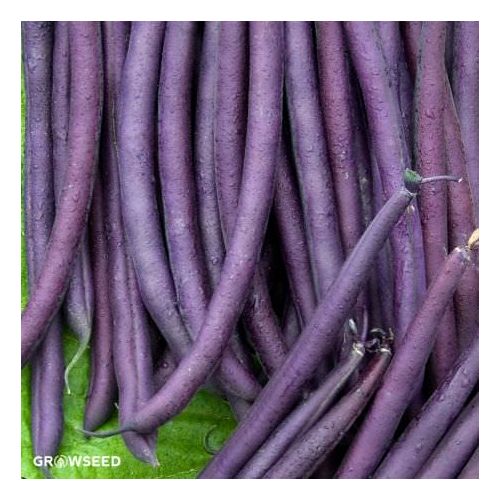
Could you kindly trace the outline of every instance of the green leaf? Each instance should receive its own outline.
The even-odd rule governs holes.
[[[98,438],[86,439],[79,430],[82,426],[85,400],[89,377],[89,355],[88,351],[75,367],[70,376],[72,394],[64,394],[64,408],[65,422],[64,435],[59,454],[66,457],[97,456],[116,456],[120,458],[120,465],[116,467],[104,467],[66,466],[59,468],[52,468],[52,474],[56,478],[194,478],[210,459],[211,455],[204,448],[205,437],[210,434],[210,447],[221,445],[235,428],[235,422],[228,404],[221,398],[206,391],[200,391],[185,410],[177,417],[162,427],[159,432],[157,452],[160,465],[155,467],[142,463],[130,454],[120,436],[103,439]],[[23,369],[21,391],[21,473],[23,478],[43,478],[42,474],[33,462],[30,428],[30,367]],[[24,217],[22,217],[21,240],[22,266],[22,289],[21,306],[25,306],[28,295],[25,242],[24,237]],[[64,333],[64,346],[66,363],[71,359],[77,348],[77,340],[68,332]],[[22,121],[22,166],[21,185],[23,189],[24,157],[24,124],[25,106],[24,81],[22,75],[21,105]],[[102,429],[110,429],[118,426],[117,416],[115,415]]]

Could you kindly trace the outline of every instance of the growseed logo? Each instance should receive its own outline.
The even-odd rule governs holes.
[[[118,456],[110,456],[106,455],[100,456],[78,455],[57,455],[55,456],[35,456],[33,460],[34,465],[38,467],[52,467],[60,469],[68,467],[93,467],[97,468],[106,467],[117,467],[121,465],[121,458]]]

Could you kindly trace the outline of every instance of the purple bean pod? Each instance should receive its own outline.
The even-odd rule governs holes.
[[[461,127],[465,150],[467,175],[471,190],[474,209],[475,223],[478,224],[479,218],[479,23],[475,21],[455,23],[452,78],[452,86]]]
[[[218,36],[221,24],[217,22],[206,22],[203,37],[198,86],[194,151],[194,170],[196,178],[197,203],[200,233],[203,246],[211,294],[217,285],[220,278],[220,273],[225,256],[225,248],[222,231],[218,204],[215,167],[215,101],[218,61]],[[237,331],[231,338],[231,348],[240,363],[250,369],[245,351],[239,340]],[[228,354],[233,355],[229,350]]]
[[[246,103],[246,77],[247,71],[245,49],[248,28],[244,22],[222,22],[219,37],[218,73],[216,99],[215,146],[215,170],[219,210],[226,246],[230,245],[236,221],[236,215],[239,202],[244,156],[244,131],[236,124],[245,123]],[[274,372],[283,362],[287,349],[278,320],[273,310],[262,264],[258,264],[243,312],[244,325],[248,332],[250,340],[261,360],[268,374]]]
[[[68,22],[56,22],[54,29],[53,64],[52,89],[52,127],[54,178],[56,209],[59,203],[59,197],[64,184],[64,177],[67,166],[67,142],[69,118],[70,88],[70,74]],[[89,345],[92,328],[94,301],[94,287],[92,282],[91,267],[89,252],[88,232],[85,230],[80,250],[73,265],[74,266],[63,303],[63,309],[64,317],[72,333],[78,338],[80,345],[67,367],[65,373],[65,383],[70,394],[69,375],[73,367],[81,357]]]
[[[43,22],[22,22],[22,46],[26,93],[25,160],[24,195],[25,222],[28,280],[30,288],[35,284],[44,261],[45,253],[53,222],[55,207],[52,161],[52,145],[50,129],[50,111],[53,23]],[[56,314],[45,337],[32,359],[31,368],[31,436],[34,456],[51,457],[57,455],[63,432],[63,385],[64,359],[62,347],[62,327],[59,314]],[[50,472],[44,466],[41,471],[50,478]]]
[[[211,291],[218,285],[225,253],[224,242],[219,218],[215,170],[215,156],[214,134],[215,112],[215,91],[217,80],[217,51],[219,27],[219,22],[205,22],[204,28],[198,85],[196,114],[194,158],[194,170],[196,177],[197,199],[198,216],[200,221],[199,227],[205,255],[206,264]]]
[[[417,416],[413,419],[399,439],[392,447],[375,473],[374,478],[383,479],[405,479],[414,478],[417,473],[460,411],[479,380],[479,341],[477,336],[470,347],[463,352],[446,378],[436,390]]]
[[[444,58],[446,31],[446,22],[423,22],[420,37],[415,89],[415,158],[418,172],[424,177],[446,174],[446,166],[444,128],[444,108],[446,75]],[[445,260],[448,249],[446,183],[436,183],[423,187],[419,200],[423,230],[427,282],[430,282],[437,273]],[[436,384],[439,384],[455,360],[458,352],[458,346],[453,305],[452,301],[446,309],[438,330],[437,339],[431,359],[431,370]]]
[[[447,170],[448,174],[463,178],[464,181],[448,186],[448,215],[450,244],[456,246],[464,243],[474,228],[474,218],[473,207],[465,169],[466,162],[460,128],[449,85],[447,86],[448,98],[445,103],[445,127]],[[456,328],[459,346],[461,350],[469,344],[478,326],[479,318],[479,271],[477,266],[473,265],[466,272],[456,292],[454,300],[456,319]]]
[[[246,126],[248,107],[248,28],[247,23],[239,22],[223,22],[220,27],[218,45],[218,75],[216,86],[214,141],[216,185],[221,224],[225,243],[230,244],[230,233],[238,203],[237,195],[240,191],[241,177],[241,169],[244,162]]]
[[[479,437],[479,393],[464,409],[453,424],[434,451],[432,455],[419,472],[416,477],[419,479],[453,479],[459,474],[478,445]]]
[[[283,141],[281,142],[278,160],[278,169],[273,209],[279,233],[283,258],[286,263],[286,269],[293,305],[289,307],[297,312],[302,328],[307,323],[314,311],[316,304],[316,300],[303,217],[299,194],[291,163]]]
[[[360,191],[355,160],[353,153],[354,127],[352,116],[352,100],[349,69],[342,27],[341,22],[317,22],[316,27],[317,36],[319,75],[319,85],[330,164],[333,176],[333,182],[338,213],[339,228],[345,255],[349,254],[361,236],[363,229],[363,224]]]
[[[283,25],[278,22],[255,22],[250,25],[250,99],[246,152],[237,218],[234,231],[221,274],[221,278],[210,302],[204,323],[190,351],[182,360],[177,368],[160,391],[123,426],[121,430],[135,430],[141,432],[149,432],[171,418],[182,410],[216,367],[226,347],[244,304],[251,281],[257,265],[272,202],[282,115],[283,53]],[[255,204],[256,194],[260,202]]]
[[[109,257],[107,263],[109,303],[112,320],[112,360],[118,388],[118,405],[120,422],[127,418],[154,394],[150,327],[138,288],[125,237],[120,199],[120,188],[115,134],[116,128],[116,113],[122,71],[127,51],[128,40],[130,32],[130,24],[126,22],[104,22],[103,29],[105,72],[104,77],[105,88],[102,153],[101,157],[103,178],[106,189],[104,196],[105,227]],[[155,453],[156,443],[156,432],[145,435],[129,432],[122,436],[128,448],[135,457],[153,465],[157,464]]]
[[[360,375],[358,380],[352,389],[338,402],[315,424],[293,442],[283,455],[263,477],[268,479],[277,478],[308,478],[335,447],[359,416],[368,403],[381,382],[383,376],[391,359],[391,351],[387,348],[382,348],[369,363]]]
[[[414,198],[415,193],[401,187],[388,201],[375,218],[347,259],[336,281],[332,284],[326,297],[320,302],[313,316],[289,353],[285,362],[269,381],[249,411],[248,415],[222,449],[201,474],[201,478],[232,478],[248,460],[287,413],[299,397],[304,384],[312,377],[319,363],[325,356],[347,318],[372,267],[372,262],[388,237],[393,227]]]
[[[190,117],[191,82],[194,65],[194,55],[197,25],[193,22],[169,22],[166,29],[159,87],[159,172],[161,182],[167,241],[171,268],[179,302],[179,307],[192,338],[196,338],[203,324],[209,300],[208,278],[201,245],[196,209],[196,198],[192,160],[191,140],[189,133],[191,128]],[[224,388],[249,401],[254,400],[260,390],[260,385],[251,373],[241,365],[232,350],[228,349],[223,356],[217,375]]]
[[[383,53],[390,86],[399,109],[397,114],[398,126],[401,132],[403,155],[408,164],[412,164],[412,157],[413,137],[408,137],[413,129],[413,82],[404,58],[403,41],[400,32],[399,22],[377,22],[376,25]],[[404,296],[405,291],[403,288],[400,302],[404,304],[410,301],[414,301],[416,307],[422,303],[426,292],[425,259],[421,221],[418,205],[414,205],[408,217],[409,229],[412,244],[411,248],[413,254],[412,258],[415,277],[415,289],[411,290],[411,295]],[[399,327],[404,332],[413,317],[408,313]],[[401,335],[396,335],[395,340],[395,350],[401,340]],[[399,310],[397,304],[395,310]]]
[[[336,278],[344,259],[340,238],[331,170],[328,159],[328,150],[325,137],[314,56],[312,25],[306,22],[286,22],[286,53],[285,76],[286,94],[289,114],[293,148],[299,181],[313,275],[317,297],[322,298],[331,284]]]
[[[161,55],[165,26],[165,22],[133,22],[131,29],[129,45],[123,69],[119,98],[117,120],[117,136],[122,216],[130,254],[137,276],[139,288],[145,305],[168,344],[178,362],[189,352],[191,340],[177,308],[177,300],[166,251],[156,196],[155,175],[155,122]]]
[[[451,89],[447,80],[444,98],[444,128],[446,147],[446,161],[448,174],[462,178],[463,182],[448,184],[448,218],[449,224],[448,231],[450,248],[463,244],[474,228],[474,219],[471,195],[465,166],[466,162],[460,127]],[[478,312],[478,270],[472,265],[466,272],[458,289],[455,296],[455,307],[458,342],[462,348],[467,345],[474,334]],[[418,44],[421,30],[420,23],[405,23],[405,31],[406,53],[409,66],[412,72],[416,71],[418,55]]]
[[[68,130],[68,164],[58,210],[55,216],[52,232],[47,247],[46,257],[36,284],[32,289],[30,299],[22,315],[22,367],[27,362],[44,336],[51,321],[63,300],[71,273],[73,263],[79,249],[87,219],[92,192],[94,174],[97,162],[102,106],[102,65],[100,28],[97,22],[74,22],[69,25],[71,81],[70,102],[70,116]]]
[[[361,363],[365,352],[362,344],[353,344],[349,354],[327,377],[319,388],[315,391],[283,421],[238,474],[237,478],[261,478],[280,458],[294,440],[299,439],[319,420],[328,409],[336,397],[345,385],[349,378]]]
[[[94,280],[95,309],[91,347],[90,379],[84,415],[84,429],[92,431],[104,424],[109,418],[113,412],[117,389],[115,373],[113,362],[113,323],[108,286],[110,276],[107,269],[108,255],[108,248],[104,221],[103,190],[101,173],[99,170],[94,185],[91,210],[89,221],[89,231],[91,246],[92,269]]]
[[[406,149],[397,98],[390,85],[389,79],[385,71],[385,59],[375,24],[371,22],[345,22],[344,29],[347,37],[348,47],[361,88],[365,105],[372,147],[380,170],[380,174],[385,200],[401,187],[404,168],[409,168],[410,162]],[[414,245],[415,239],[414,234],[418,229],[413,207],[405,215],[396,226],[391,236],[391,246],[393,251],[395,272],[394,277],[394,309],[396,328],[396,336],[403,336],[407,326],[413,317],[418,306],[416,285],[419,272],[419,263],[415,257]]]
[[[390,443],[403,414],[418,389],[421,379],[419,375],[424,369],[436,339],[437,329],[444,311],[452,298],[460,279],[471,260],[471,250],[467,247],[458,247],[451,252],[430,287],[425,300],[406,333],[404,341],[395,355],[365,419],[360,429],[357,433],[337,473],[337,478],[367,478],[373,473]]]
[[[194,189],[194,173],[190,132],[192,127],[190,101],[191,97],[197,30],[197,24],[193,22],[169,22],[166,27],[159,85],[158,137],[159,159],[159,174],[165,218],[165,229],[169,258],[179,303],[179,307],[192,339],[196,337],[203,321],[208,300],[208,283],[206,270],[201,261],[202,252],[196,207],[196,193]]]

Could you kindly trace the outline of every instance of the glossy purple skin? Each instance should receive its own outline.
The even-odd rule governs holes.
[[[69,47],[69,22],[56,22],[54,26],[53,65],[58,70],[53,70],[52,75],[52,86],[51,117],[53,150],[54,180],[54,189],[56,193],[60,193],[64,182],[64,174],[66,167],[67,146],[69,117],[70,93],[70,70]]]
[[[103,201],[105,214],[104,218],[107,241],[108,259],[107,264],[109,304],[112,318],[112,357],[118,392],[118,404],[120,421],[132,414],[142,402],[146,401],[154,393],[149,324],[138,289],[125,238],[120,200],[120,192],[117,151],[113,145],[116,126],[113,114],[117,104],[122,70],[126,55],[130,30],[130,22],[103,22],[104,68],[104,94],[103,138],[101,152],[101,169],[103,181],[106,187]],[[142,435],[130,432],[123,435],[125,443],[134,456],[148,463],[155,464],[156,434]]]
[[[423,467],[420,470],[416,477],[419,479],[453,479],[459,474],[478,445],[479,439],[479,393],[462,411]]]
[[[299,317],[301,327],[306,325],[313,313],[316,305],[316,299],[306,236],[304,220],[298,189],[292,168],[291,161],[283,141],[279,150],[277,178],[273,209],[280,238],[281,250],[286,267],[292,300]]]
[[[218,56],[219,30],[227,23],[207,22],[204,30],[197,95],[197,103],[195,133],[194,168],[196,177],[197,203],[200,231],[204,250],[206,266],[210,283],[210,293],[216,287],[220,278],[220,273],[225,256],[225,248],[221,224],[218,199],[217,181],[220,180],[216,174],[215,145],[217,138],[215,133],[216,97],[216,86],[218,82],[218,64],[222,62]],[[248,368],[248,362],[244,349],[239,340],[237,332],[231,338],[230,348],[226,355],[232,355],[231,348],[240,362]],[[227,127],[226,121],[222,119],[223,126]],[[228,30],[224,27],[222,31]],[[228,138],[224,136],[222,140]]]
[[[397,95],[390,86],[388,75],[383,69],[386,63],[375,23],[371,22],[347,22],[343,23],[348,48],[361,89],[368,121],[372,149],[380,170],[380,176],[385,200],[402,185],[403,171],[411,165],[404,139]],[[415,239],[414,235],[416,219],[413,211],[408,211],[395,227],[391,236],[391,243],[394,261],[394,310],[396,325],[396,335],[403,335],[418,307],[416,286],[419,266],[415,254],[414,245]]]
[[[358,174],[363,222],[363,230],[368,226],[376,212],[374,191],[376,182],[380,181],[374,178],[374,174],[379,175],[373,155],[369,153],[367,130],[362,112],[362,99],[358,91],[353,91],[353,110],[352,114],[354,135],[353,142],[353,154]],[[387,329],[393,326],[394,321],[393,312],[393,284],[391,279],[390,286],[386,286],[388,281],[379,279],[378,266],[372,270],[366,290],[366,303],[369,309],[369,318],[372,326]],[[377,258],[377,262],[387,258],[387,248],[390,244],[386,242],[386,249],[383,249]],[[353,73],[351,71],[351,86],[356,89]],[[381,303],[382,299],[389,307],[382,308]]]
[[[352,389],[323,416],[315,425],[293,442],[276,464],[263,477],[269,479],[288,478],[308,478],[335,447],[359,416],[368,403],[380,384],[391,358],[391,351],[385,348],[373,358],[360,375],[358,380]]]
[[[155,175],[155,121],[162,46],[165,28],[165,22],[133,22],[131,29],[129,45],[123,69],[118,106],[118,118],[117,137],[119,161],[120,192],[124,227],[142,298],[147,309],[178,361],[190,350],[191,340],[177,308],[177,300],[166,251],[156,196]]]
[[[240,199],[234,233],[229,246],[219,282],[210,302],[204,323],[189,353],[183,358],[178,367],[163,387],[124,427],[143,432],[151,431],[181,411],[216,367],[228,343],[244,304],[258,261],[271,205],[282,116],[281,112],[283,63],[283,28],[280,22],[256,22],[250,24],[250,100],[246,151]]]
[[[399,110],[397,114],[398,125],[402,142],[403,158],[412,164],[412,157],[413,137],[408,136],[413,133],[413,104],[414,84],[404,58],[403,42],[400,32],[399,22],[375,22],[383,53],[390,86]],[[404,288],[401,299],[397,293],[394,297],[396,301],[395,307],[397,326],[398,330],[404,334],[418,307],[423,300],[426,292],[425,259],[421,221],[418,207],[416,204],[408,216],[410,222],[409,229],[413,254],[411,258],[415,281],[414,287],[408,293]],[[395,335],[395,350],[402,340],[403,334]],[[413,308],[404,313],[405,309],[399,305],[404,303],[413,304]]]
[[[457,479],[479,479],[479,446],[478,446],[460,473],[457,477]]]
[[[324,296],[329,287],[336,278],[344,259],[336,213],[335,196],[321,109],[314,54],[312,24],[305,22],[288,22],[285,24],[286,56],[285,73],[286,93],[293,147],[300,188],[305,224],[316,294],[320,298]]]
[[[221,224],[225,242],[229,243],[231,229],[234,223],[234,218],[237,208],[242,175],[241,171],[244,161],[248,98],[248,24],[243,22],[221,22],[218,40],[218,75],[216,86],[214,137],[215,167],[217,194]]]
[[[34,286],[43,264],[54,216],[54,200],[52,160],[52,144],[50,130],[50,103],[52,59],[53,23],[43,22],[22,22],[22,44],[27,106],[26,121],[24,196],[25,221],[28,279],[30,288]],[[31,368],[31,428],[33,456],[55,456],[58,451],[63,432],[63,384],[64,362],[62,347],[62,328],[59,315],[55,315],[46,335],[32,359]]]
[[[108,253],[107,237],[104,223],[103,188],[101,174],[99,170],[94,185],[89,224],[91,248],[92,271],[94,276],[95,309],[91,347],[90,380],[85,409],[84,426],[85,430],[94,430],[107,421],[113,412],[117,388],[114,368],[112,347],[113,343],[113,323],[108,286],[110,277],[107,269]]]
[[[102,96],[102,72],[100,28],[97,22],[74,22],[69,26],[70,46],[71,81],[70,118],[68,133],[68,165],[58,211],[55,216],[52,233],[47,246],[46,258],[39,274],[39,278],[28,303],[22,315],[22,366],[27,362],[46,332],[49,324],[61,303],[67,287],[75,257],[78,252],[86,223],[91,195],[96,164],[101,120]]]
[[[159,160],[159,173],[165,218],[165,230],[171,268],[181,313],[193,339],[195,338],[202,324],[208,299],[208,282],[206,269],[201,259],[202,253],[201,241],[196,210],[196,196],[190,131],[192,127],[190,109],[197,31],[197,22],[168,22],[166,29],[163,50],[159,87],[158,138]]]
[[[345,255],[349,254],[361,236],[363,229],[363,224],[360,191],[358,180],[357,169],[353,152],[354,128],[352,117],[352,100],[349,69],[342,26],[341,22],[317,22],[316,26],[320,97],[324,119],[330,166],[332,171],[339,225],[339,229]]]
[[[376,283],[380,304],[380,312],[383,327],[389,329],[396,329],[396,319],[394,311],[395,306],[394,277],[394,270],[392,266],[391,267],[393,250],[391,247],[390,242],[386,242],[383,249],[377,256],[376,269]],[[373,152],[371,152],[371,174],[373,194],[373,204],[376,213],[384,206],[384,197],[379,166]],[[403,335],[397,335],[394,342],[396,346],[400,344],[402,340]]]
[[[456,320],[456,330],[460,349],[464,349],[474,337],[479,321],[479,272],[478,267],[474,265],[467,270],[456,292],[454,300]],[[474,223],[473,205],[470,194],[470,188],[466,181],[448,186],[448,207],[449,235],[450,245],[455,246],[466,243],[468,237],[475,228]],[[460,128],[453,102],[451,91],[448,85],[448,98],[445,103],[445,129],[447,168],[448,173],[465,179],[467,174],[464,168],[466,164]]]
[[[304,385],[311,377],[335,340],[368,276],[374,259],[388,237],[394,225],[405,211],[414,197],[405,187],[395,193],[377,215],[346,261],[337,279],[330,288],[329,292],[317,307],[312,318],[297,340],[282,366],[269,381],[249,411],[248,415],[222,449],[201,474],[201,478],[229,478],[234,476],[255,452],[298,399]]]
[[[412,76],[405,56],[404,45],[404,40],[401,36],[400,41],[401,46],[399,52],[399,61],[398,65],[399,81],[399,105],[401,113],[401,117],[406,144],[408,153],[411,159],[413,148],[413,141],[414,137],[413,130],[413,109],[414,87],[414,80]],[[399,29],[402,29],[400,25]]]
[[[453,248],[466,242],[471,232],[475,229],[473,204],[467,174],[465,152],[458,118],[449,82],[446,81],[444,99],[444,130],[446,145],[446,157],[447,173],[464,179],[461,183],[449,183],[447,187],[448,193],[448,227],[449,247]],[[466,272],[456,293],[454,301],[458,342],[462,349],[469,343],[473,336],[478,323],[478,269],[472,265]],[[418,42],[420,35],[420,25],[413,23],[405,23],[406,56],[411,71],[416,71],[418,52]]]
[[[204,29],[197,92],[197,100],[195,124],[194,171],[196,178],[197,202],[197,212],[199,220],[199,228],[205,254],[205,261],[211,290],[215,289],[220,277],[220,271],[224,260],[225,250],[219,215],[217,196],[215,169],[215,152],[214,135],[215,113],[215,97],[217,78],[217,51],[219,27],[220,23],[216,22],[205,22]]]
[[[338,478],[368,478],[378,465],[391,441],[403,414],[415,395],[421,380],[420,374],[424,368],[433,348],[437,333],[437,328],[444,312],[452,297],[465,270],[471,261],[470,250],[464,247],[458,247],[448,257],[429,289],[425,300],[411,324],[399,349],[395,354],[381,386],[337,473]]]
[[[169,22],[166,29],[159,87],[159,172],[165,217],[166,238],[168,243],[169,259],[181,313],[193,339],[196,338],[203,324],[209,300],[209,282],[203,255],[197,217],[195,183],[192,158],[190,106],[192,73],[194,68],[197,27],[196,22]],[[217,375],[224,388],[247,400],[252,401],[260,391],[260,385],[252,374],[241,365],[232,350],[228,349],[220,363]]]
[[[477,335],[471,346],[461,354],[455,365],[446,378],[436,390],[417,416],[410,423],[403,434],[391,448],[373,477],[381,479],[406,479],[413,478],[424,464],[463,406],[479,380],[479,343]]]
[[[68,126],[69,122],[70,76],[68,22],[56,22],[54,29],[53,64],[52,97],[52,127],[53,149],[54,181],[57,207],[60,193],[64,184],[64,175],[66,168]],[[93,289],[87,231],[85,231],[80,251],[75,259],[74,266],[63,303],[63,310],[65,319],[72,333],[78,337],[82,343],[87,344],[91,335],[94,302]]]
[[[306,400],[299,406],[278,426],[270,437],[264,443],[253,457],[247,463],[237,476],[239,478],[261,478],[280,458],[294,440],[298,439],[320,419],[344,386],[349,378],[359,365],[364,355],[364,350],[361,345],[352,348],[347,358],[334,368],[318,389],[308,396]]]
[[[222,22],[220,28],[218,54],[218,72],[215,105],[216,109],[215,136],[215,172],[220,219],[222,224],[222,230],[227,247],[230,243],[236,220],[244,160],[243,156],[245,137],[243,125],[246,117],[247,59],[245,49],[247,45],[248,29],[247,22]],[[266,280],[266,273],[262,264],[258,264],[242,315],[249,338],[268,374],[273,373],[283,362],[287,349],[279,324],[273,309]]]
[[[446,22],[423,22],[420,37],[415,89],[415,152],[416,170],[424,177],[446,174],[446,156],[444,132],[444,106],[446,75],[444,54],[445,50]],[[419,200],[423,232],[427,282],[430,282],[437,273],[445,260],[448,248],[447,205],[447,185],[443,183],[433,183],[422,188]],[[440,383],[455,360],[458,352],[453,302],[446,309],[438,330],[438,334],[431,360],[431,368],[436,384]]]
[[[453,93],[460,122],[465,151],[467,173],[471,190],[476,226],[479,222],[479,23],[475,21],[455,22],[454,39],[452,81]]]

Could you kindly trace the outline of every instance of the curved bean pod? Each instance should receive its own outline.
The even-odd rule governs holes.
[[[340,240],[331,170],[328,160],[328,152],[323,125],[314,56],[312,30],[310,23],[304,22],[286,22],[286,54],[285,85],[293,147],[299,181],[314,282],[317,296],[323,297],[331,283],[336,279],[344,258]]]
[[[415,197],[415,193],[403,187],[391,197],[375,218],[347,259],[336,281],[331,285],[329,292],[317,307],[314,314],[287,357],[285,362],[269,381],[249,411],[248,415],[222,449],[200,475],[205,478],[229,478],[234,476],[254,453],[300,396],[301,389],[314,373],[318,364],[324,357],[345,321],[359,293],[367,278],[374,259],[388,237],[393,227]],[[418,188],[412,180],[411,187],[413,191]]]
[[[320,419],[343,387],[349,378],[359,365],[364,355],[364,350],[362,344],[355,344],[346,358],[336,367],[332,371],[319,388],[315,391],[283,421],[238,474],[237,478],[260,478],[277,462],[293,441],[298,439]]]
[[[359,416],[370,400],[379,385],[391,359],[391,351],[387,348],[382,348],[365,368],[353,388],[338,402],[311,428],[294,442],[270,470],[263,477],[269,479],[276,478],[308,478],[334,448]]]
[[[71,79],[70,118],[68,133],[68,167],[60,201],[60,208],[56,214],[50,239],[47,246],[46,257],[37,282],[32,291],[30,299],[22,315],[22,366],[28,361],[39,343],[43,338],[52,319],[63,299],[70,276],[73,262],[78,251],[87,218],[97,160],[98,143],[100,131],[102,100],[102,69],[100,28],[97,22],[74,22],[69,26]]]
[[[55,205],[53,182],[52,155],[52,144],[50,130],[50,107],[53,23],[43,22],[22,22],[22,45],[26,95],[25,154],[24,201],[28,280],[30,288],[34,287],[43,264],[53,222]],[[57,454],[63,433],[63,385],[64,359],[62,347],[62,326],[58,313],[49,326],[47,334],[32,359],[31,368],[31,432],[33,456],[52,457]],[[42,468],[45,475],[50,478],[50,471]]]
[[[221,279],[211,299],[204,323],[190,351],[182,360],[165,385],[122,427],[120,431],[133,430],[140,432],[150,432],[182,410],[215,368],[223,353],[241,311],[257,264],[271,206],[281,123],[282,80],[283,70],[283,35],[282,22],[255,22],[250,25],[250,113],[248,122],[247,145],[237,221],[221,274]],[[256,197],[261,201],[255,204]]]
[[[120,421],[126,418],[154,393],[149,324],[139,292],[132,264],[129,256],[124,232],[121,206],[117,154],[115,147],[116,111],[122,70],[127,51],[130,23],[122,22],[104,22],[103,27],[104,55],[105,67],[104,79],[105,89],[103,127],[103,140],[101,154],[103,178],[106,186],[106,191],[104,195],[105,221],[109,256],[107,264],[109,300],[112,318],[112,356],[118,391],[118,408]],[[155,455],[156,441],[156,432],[145,436],[130,432],[125,434],[123,438],[127,447],[135,457],[153,465],[158,463]]]
[[[243,169],[244,132],[234,120],[239,119],[244,123],[246,108],[246,78],[247,74],[245,49],[248,29],[245,22],[223,22],[220,29],[218,62],[219,68],[216,97],[215,148],[215,167],[217,191],[222,231],[225,238],[226,246],[230,246],[235,224]],[[243,320],[252,344],[260,358],[268,374],[276,370],[283,361],[287,350],[278,321],[274,313],[262,263],[258,265],[243,312]]]
[[[103,191],[101,173],[99,171],[94,184],[94,189],[89,224],[91,247],[92,270],[94,277],[95,310],[91,348],[90,381],[85,408],[84,421],[84,429],[94,430],[106,422],[114,411],[114,404],[116,400],[116,381],[113,363],[113,319],[111,313],[108,285],[110,278],[107,267],[108,257],[108,248],[104,220]]]
[[[64,177],[67,166],[67,141],[69,118],[70,88],[70,75],[68,22],[56,22],[54,30],[52,89],[52,111],[51,115],[52,123],[54,179],[56,210],[59,203],[59,197],[64,184]],[[73,367],[83,355],[89,344],[92,328],[94,301],[94,287],[92,281],[88,239],[88,231],[85,229],[80,250],[75,260],[71,276],[62,306],[64,317],[71,331],[77,338],[80,344],[72,359],[68,364],[65,373],[65,383],[70,394],[69,375]]]
[[[423,371],[435,342],[436,332],[444,311],[452,298],[464,271],[471,262],[471,251],[469,247],[457,247],[449,255],[440,271],[429,288],[426,298],[406,333],[404,341],[395,355],[373,402],[337,473],[338,478],[367,478],[376,468],[390,443],[402,416],[419,387],[421,379],[418,375]]]

